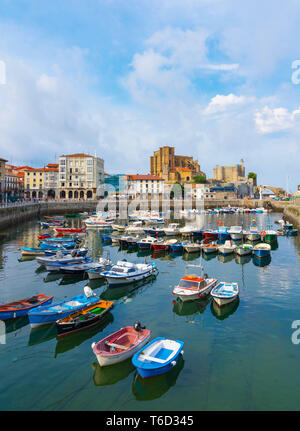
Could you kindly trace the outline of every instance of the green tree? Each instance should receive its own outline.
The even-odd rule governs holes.
[[[248,179],[253,178],[255,181],[257,178],[257,174],[253,172],[249,172],[248,175]]]
[[[206,182],[206,177],[202,175],[197,175],[193,177],[193,182],[199,184],[205,184]]]

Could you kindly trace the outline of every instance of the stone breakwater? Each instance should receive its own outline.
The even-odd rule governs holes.
[[[270,201],[270,205],[273,210],[278,212],[282,212],[283,214],[283,218],[300,227],[300,207],[299,205],[295,205],[289,202],[282,202]]]

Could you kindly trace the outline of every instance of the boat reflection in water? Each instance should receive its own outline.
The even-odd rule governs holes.
[[[152,275],[143,280],[140,280],[136,282],[122,286],[116,287],[110,286],[105,290],[101,293],[100,298],[101,299],[109,301],[113,301],[118,300],[123,298],[125,301],[129,297],[133,297],[138,294],[142,292],[141,287],[150,284],[152,284],[156,277],[155,275]]]
[[[214,316],[219,320],[224,320],[230,316],[230,315],[234,314],[238,307],[240,301],[238,296],[234,301],[221,307],[217,305],[218,304],[214,301],[211,302],[211,311]]]
[[[203,259],[207,261],[209,261],[215,258],[217,257],[215,256],[218,256],[217,252],[211,253],[204,253],[203,251],[202,255]]]
[[[207,306],[211,300],[210,294],[206,297],[198,300],[183,302],[178,298],[173,301],[173,312],[179,316],[186,316],[186,323],[201,323],[202,321],[197,320],[196,317],[198,314],[203,315],[205,311]]]
[[[233,254],[235,253],[232,253],[227,255],[219,254],[218,255],[218,259],[222,264],[223,262],[223,264],[231,261],[234,260],[235,255]]]
[[[237,264],[239,264],[243,265],[248,263],[252,260],[252,256],[251,254],[245,255],[241,255],[243,256],[236,254],[235,255],[235,260]]]
[[[271,245],[271,250],[273,251],[278,249],[278,243],[277,238],[273,241],[269,242],[270,247]]]
[[[271,255],[260,258],[254,255],[253,258],[253,263],[255,266],[264,267],[268,266],[271,262]]]
[[[60,279],[61,277],[62,279],[62,274],[58,272],[48,272],[46,276],[45,276],[43,280],[45,283],[50,282],[56,281]]]
[[[74,274],[70,275],[63,276],[61,281],[60,281],[59,285],[63,285],[74,284],[81,281],[85,280],[87,278],[87,274],[83,273],[84,274],[72,275]]]
[[[184,259],[182,260],[188,261],[192,261],[198,259],[199,259],[201,252],[199,251],[197,252],[190,253],[184,252],[182,258]]]
[[[92,367],[94,371],[93,381],[95,386],[101,386],[112,385],[126,378],[129,374],[136,369],[132,363],[131,357],[128,360],[112,365],[104,367],[101,367],[98,362],[93,362]]]
[[[152,250],[150,249],[148,250],[139,250],[137,253],[137,257],[146,257],[151,256],[152,252]]]
[[[23,316],[18,318],[5,320],[5,330],[6,334],[13,332],[19,329],[20,329],[30,323],[29,322],[28,316]]]
[[[111,312],[108,312],[98,324],[90,328],[83,329],[77,333],[70,334],[66,336],[61,338],[57,338],[57,342],[55,350],[55,358],[60,354],[62,354],[80,345],[85,341],[93,337],[97,334],[97,336],[109,325],[114,322],[114,318]]]
[[[23,256],[20,258],[18,258],[18,261],[21,262],[31,261],[35,260],[35,256]]]
[[[175,366],[168,372],[164,374],[150,378],[141,378],[136,371],[132,385],[132,391],[137,401],[147,401],[156,399],[162,397],[171,387],[175,385],[178,377],[180,373],[184,366],[184,360],[182,355],[179,355],[179,358]]]
[[[57,333],[56,327],[55,323],[51,323],[49,324],[43,325],[32,328],[31,329],[30,335],[29,337],[28,346],[30,346],[42,343],[50,340],[56,337]]]

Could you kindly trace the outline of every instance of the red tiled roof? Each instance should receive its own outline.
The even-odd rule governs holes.
[[[134,181],[143,180],[148,180],[165,181],[161,178],[153,175],[127,175],[126,178],[128,180]]]
[[[188,168],[182,167],[176,167],[176,169],[184,172],[197,172],[195,171],[197,170]]]
[[[88,154],[80,153],[75,153],[77,154],[65,155],[59,156],[62,157],[94,157]]]

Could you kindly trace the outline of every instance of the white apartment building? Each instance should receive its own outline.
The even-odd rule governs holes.
[[[130,198],[141,198],[158,197],[163,195],[164,189],[164,179],[151,175],[125,175],[125,182],[124,191],[126,195]]]
[[[205,184],[185,184],[184,187],[184,195],[186,199],[204,200],[206,198],[210,197],[210,188]]]
[[[104,160],[98,157],[82,153],[77,153],[75,154],[59,156],[59,169],[58,188],[59,192],[58,194],[60,199],[94,199],[97,197],[102,197],[104,192]]]

